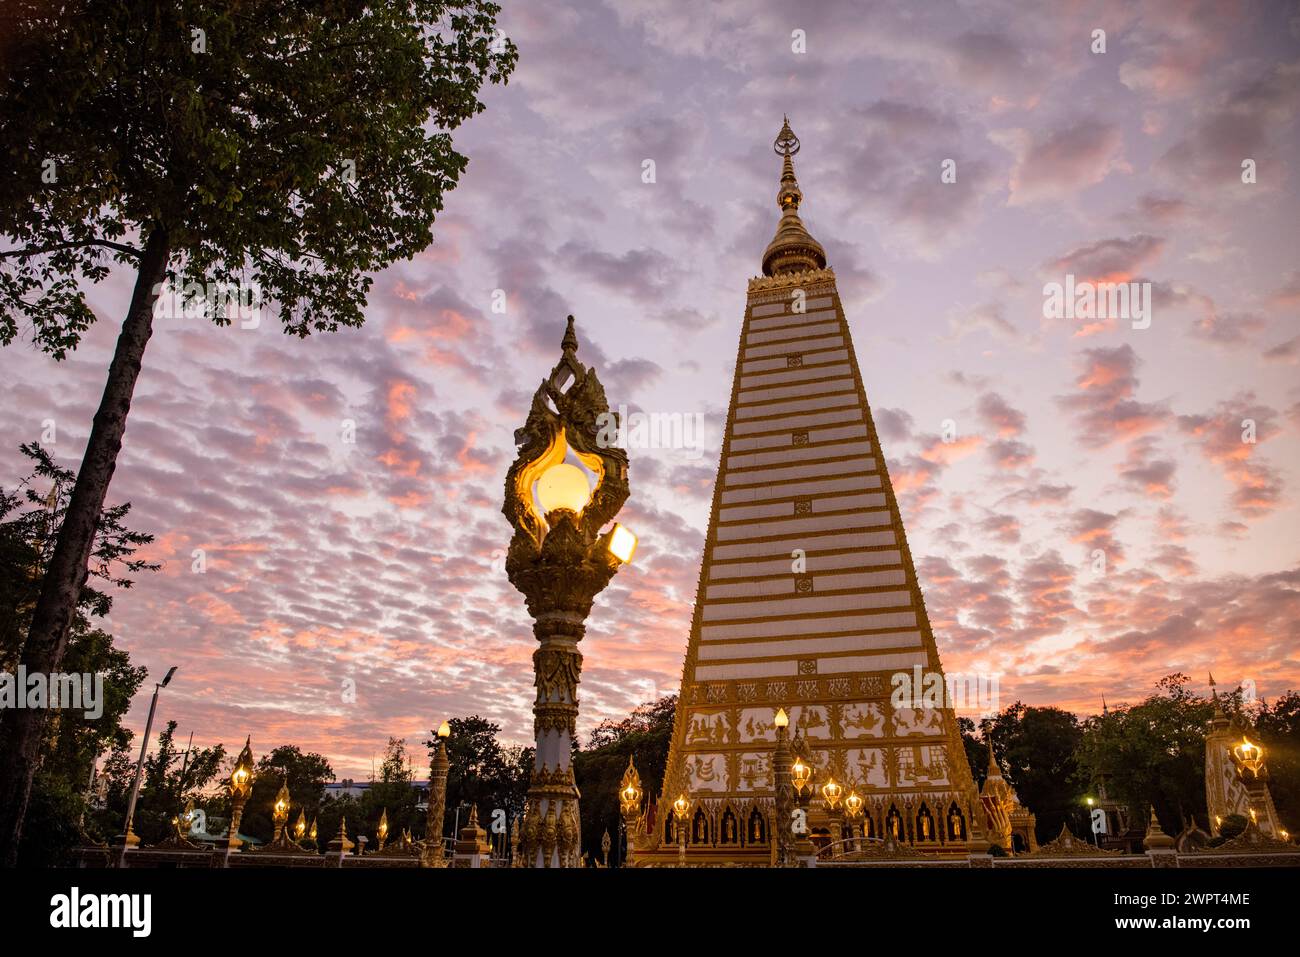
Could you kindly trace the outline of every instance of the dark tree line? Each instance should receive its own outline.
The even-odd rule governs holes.
[[[1098,783],[1104,780],[1109,797],[1128,806],[1130,821],[1144,821],[1152,805],[1165,830],[1176,833],[1194,822],[1208,832],[1204,776],[1207,726],[1214,710],[1210,699],[1191,692],[1187,675],[1174,674],[1159,681],[1155,692],[1136,704],[1116,707],[1081,720],[1064,709],[1013,704],[982,724],[978,739],[974,723],[962,718],[962,735],[977,785],[983,784],[987,766],[987,743],[989,739],[1003,771],[1024,805],[1037,816],[1037,837],[1041,842],[1055,838],[1064,822],[1080,837],[1088,832],[1085,798],[1096,795]],[[1300,692],[1290,690],[1273,701],[1244,702],[1239,690],[1218,696],[1225,712],[1253,727],[1252,739],[1264,746],[1274,802],[1282,821],[1300,826]]]

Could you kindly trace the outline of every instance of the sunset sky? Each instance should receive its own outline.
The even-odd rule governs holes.
[[[1299,256],[1300,5],[1277,3],[1017,3],[505,2],[501,23],[520,49],[517,73],[455,137],[471,162],[423,254],[377,275],[363,328],[296,341],[267,321],[254,330],[160,319],[148,350],[109,500],[132,502],[131,526],[158,536],[148,553],[165,566],[117,597],[109,628],[153,680],[180,665],[158,711],[198,744],[295,745],[329,755],[339,776],[366,777],[390,734],[418,744],[444,717],[480,714],[500,724],[507,742],[530,741],[534,638],[522,599],[499,570],[511,530],[500,513],[505,473],[533,391],[558,358],[566,313],[576,314],[581,358],[596,367],[612,403],[634,410],[704,414],[704,450],[631,449],[631,498],[620,519],[642,536],[636,559],[596,602],[585,641],[580,732],[678,688],[746,293],[777,223],[775,138],[785,113],[803,146],[796,158],[804,221],[834,268],[946,670],[998,674],[1002,703],[1055,704],[1084,714],[1145,696],[1160,677],[1178,671],[1231,686],[1249,678],[1265,698],[1300,686],[1300,267]],[[26,471],[17,447],[55,420],[59,462],[78,464],[134,276],[120,271],[88,292],[100,321],[71,358],[56,364],[24,340],[0,351],[0,482],[11,487]],[[1152,283],[1152,325],[1043,318],[1043,283],[1075,278]],[[149,695],[140,694],[129,722],[142,729]],[[957,183],[940,183],[943,160],[956,160]],[[1090,52],[1093,30],[1106,30],[1107,53]],[[1242,183],[1242,160],[1255,160],[1258,182]],[[207,552],[206,574],[190,571],[196,548]],[[506,313],[491,311],[495,289],[505,291]]]

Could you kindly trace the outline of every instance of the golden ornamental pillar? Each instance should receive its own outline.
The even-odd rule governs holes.
[[[421,867],[438,868],[446,866],[443,836],[447,781],[449,772],[449,759],[446,748],[446,741],[450,734],[450,724],[444,720],[437,731],[437,748],[432,759],[428,805],[426,820],[426,834],[421,854]]]
[[[633,758],[630,754],[628,765],[620,782],[619,795],[620,810],[626,839],[626,849],[624,858],[620,863],[624,866],[634,866],[637,840],[644,826],[643,791],[639,774],[634,764]]]
[[[794,867],[794,813],[796,802],[791,775],[792,760],[788,729],[789,717],[781,707],[773,720],[776,730],[776,743],[772,759],[775,794],[775,807],[770,838],[774,842],[776,853],[776,867]]]
[[[250,735],[237,758],[228,786],[231,803],[231,817],[227,840],[227,853],[239,850],[243,842],[238,836],[239,829],[245,804],[250,796],[254,774]]]
[[[621,446],[621,423],[610,409],[596,372],[578,362],[573,317],[569,315],[559,363],[537,389],[525,425],[514,434],[520,450],[507,475],[503,512],[515,530],[506,557],[507,578],[524,595],[539,646],[533,656],[536,693],[534,706],[535,760],[526,805],[521,841],[525,867],[579,867],[581,837],[577,792],[570,761],[578,711],[577,689],[583,660],[578,648],[594,599],[635,551],[636,537],[617,523],[604,532],[629,496],[627,455]]]

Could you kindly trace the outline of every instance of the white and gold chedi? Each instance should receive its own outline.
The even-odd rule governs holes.
[[[782,215],[775,236],[763,254],[763,276],[751,281],[673,734],[657,819],[641,818],[636,859],[640,864],[674,863],[677,855],[669,805],[680,794],[688,799],[688,861],[703,863],[767,863],[773,855],[770,838],[774,806],[773,754],[778,708],[788,713],[792,733],[805,740],[808,780],[795,762],[795,787],[813,789],[809,817],[813,840],[828,841],[838,832],[820,789],[832,779],[835,804],[851,791],[857,832],[880,837],[887,827],[924,852],[964,854],[970,815],[980,806],[952,710],[892,706],[890,678],[898,671],[942,669],[832,270],[798,215],[802,195],[791,160],[799,145],[787,122],[775,145],[783,160],[777,201]]]

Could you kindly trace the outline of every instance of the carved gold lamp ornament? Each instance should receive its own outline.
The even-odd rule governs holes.
[[[674,814],[678,822],[683,822],[685,821],[689,805],[687,799],[684,794],[678,797],[673,805]]]
[[[300,809],[300,814],[294,825],[293,831],[295,841],[300,842],[306,837],[307,828],[307,823],[305,817],[305,809]]]
[[[619,789],[619,797],[620,811],[626,835],[626,859],[629,863],[635,854],[637,841],[641,833],[644,817],[642,802],[644,795],[639,774],[630,755],[628,765],[620,782]]]
[[[1232,752],[1239,774],[1243,781],[1249,779],[1259,779],[1266,776],[1266,771],[1264,765],[1264,753],[1262,748],[1243,736],[1241,743],[1234,747]]]
[[[287,786],[287,777],[283,782],[272,808],[272,818],[274,826],[274,833],[273,840],[278,840],[288,820],[291,798]]]
[[[245,803],[250,795],[254,775],[250,736],[237,758],[229,780],[228,789],[231,800],[231,817],[227,845],[228,850],[237,850],[243,844],[237,835]]]
[[[630,823],[640,816],[643,793],[639,773],[635,767],[633,758],[629,755],[629,762],[620,784],[620,808],[624,819]]]
[[[379,852],[383,850],[389,833],[389,825],[385,808],[382,810],[380,819],[377,828],[378,848]]]
[[[291,839],[289,831],[288,822],[291,806],[291,798],[285,778],[272,806],[272,818],[274,826],[274,835],[271,843],[263,849],[275,853],[299,854],[307,852],[299,845],[306,828],[304,812],[301,808],[299,817],[294,829],[295,835]]]
[[[535,688],[534,721],[536,756],[525,812],[521,851],[528,867],[579,866],[581,840],[577,793],[570,762],[578,708],[577,688],[583,659],[578,649],[594,599],[635,552],[636,536],[612,521],[629,496],[627,453],[618,446],[622,427],[609,405],[596,373],[577,360],[578,342],[571,315],[562,340],[562,357],[536,391],[525,425],[514,434],[520,450],[506,477],[503,513],[515,529],[506,556],[506,576],[525,598],[539,646],[534,655]],[[546,840],[554,828],[555,842]]]
[[[804,762],[801,757],[796,757],[791,767],[791,779],[798,793],[802,795],[805,789],[807,788],[812,776],[812,770],[811,766]]]
[[[842,786],[837,783],[831,776],[824,785],[821,790],[822,795],[828,807],[833,810],[838,808],[842,794]]]
[[[844,802],[846,814],[850,820],[856,820],[862,815],[864,803],[863,799],[858,795],[855,788],[851,787],[850,792]]]
[[[687,836],[687,813],[690,806],[685,794],[680,794],[678,798],[673,802],[672,809],[677,830],[678,844],[678,866],[685,866]]]

